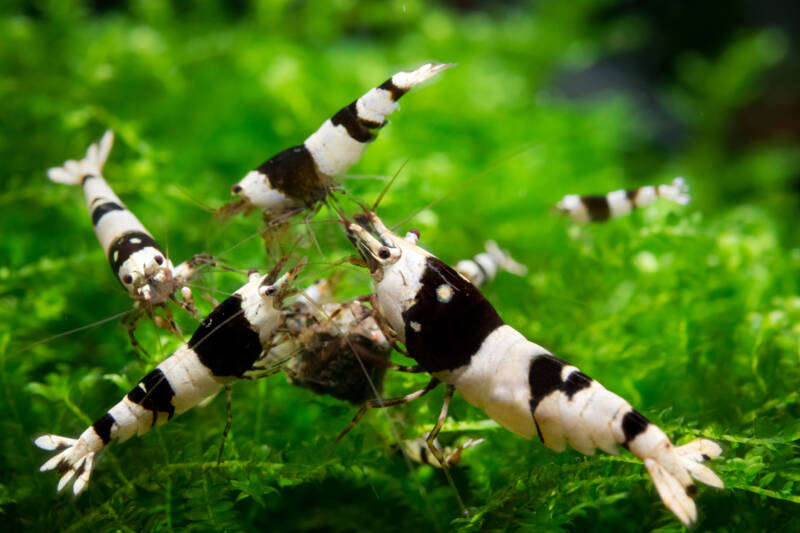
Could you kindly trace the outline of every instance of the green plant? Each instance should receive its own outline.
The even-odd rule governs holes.
[[[280,376],[234,387],[234,425],[221,468],[214,466],[225,414],[220,398],[148,434],[105,451],[86,493],[78,501],[55,493],[55,476],[36,472],[45,457],[30,441],[43,431],[75,436],[181,342],[145,323],[138,336],[151,355],[138,359],[115,320],[43,343],[42,339],[124,312],[131,302],[113,278],[92,233],[79,191],[47,182],[44,170],[78,154],[108,126],[119,136],[105,173],[115,190],[179,261],[197,252],[220,253],[235,266],[265,270],[272,266],[254,235],[260,223],[255,216],[220,225],[205,208],[227,202],[230,185],[267,156],[300,141],[334,110],[402,67],[416,66],[429,59],[460,63],[433,84],[410,95],[353,173],[390,176],[407,163],[379,209],[383,219],[394,224],[421,210],[404,228],[419,227],[423,244],[448,263],[473,254],[492,237],[531,269],[526,278],[501,277],[485,292],[506,321],[631,401],[679,441],[700,435],[720,441],[726,452],[713,466],[727,484],[726,491],[700,490],[701,528],[725,531],[789,528],[800,503],[798,459],[798,273],[797,199],[789,194],[789,179],[800,167],[796,152],[780,143],[727,152],[719,130],[747,90],[717,101],[712,125],[688,123],[699,132],[687,150],[667,156],[640,142],[648,123],[624,96],[581,102],[564,100],[546,89],[555,72],[605,52],[604,29],[591,18],[599,4],[547,2],[534,10],[519,6],[506,13],[460,13],[414,1],[355,7],[348,2],[256,3],[242,16],[209,2],[185,13],[160,2],[137,1],[125,13],[94,14],[79,2],[38,3],[33,15],[11,9],[0,21],[0,113],[5,118],[0,143],[4,175],[0,203],[0,414],[0,511],[15,528],[83,530],[449,530],[604,530],[679,529],[679,525],[661,505],[642,468],[628,455],[585,458],[573,452],[556,454],[498,428],[462,401],[455,401],[442,440],[465,434],[486,437],[453,474],[472,515],[464,519],[443,476],[425,467],[412,469],[390,449],[397,437],[417,437],[433,424],[442,394],[387,413],[373,413],[338,446],[331,441],[353,415],[352,407],[290,387]],[[575,228],[547,211],[565,193],[589,193],[668,180],[680,172],[697,192],[689,208],[660,205],[605,225]],[[676,105],[700,107],[745,70],[755,76],[782,50],[770,34],[735,41],[714,69],[700,62],[686,64],[701,89],[688,91],[680,79],[665,91]],[[352,253],[337,224],[313,225],[328,261]],[[196,283],[217,297],[241,285],[241,277],[214,271]],[[383,181],[345,179],[349,192],[368,201],[376,198]],[[364,294],[369,286],[363,271],[346,270],[342,295]],[[398,394],[417,386],[422,377],[391,376],[386,394]],[[178,315],[184,332],[195,327],[189,316]]]

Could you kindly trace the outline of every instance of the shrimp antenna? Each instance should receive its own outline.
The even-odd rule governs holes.
[[[446,193],[413,212],[409,215],[405,217],[399,222],[391,226],[390,230],[394,231],[396,229],[415,217],[422,212],[430,208],[444,200],[448,198],[452,193]]]
[[[65,331],[31,343],[16,351],[8,354],[8,358],[15,356],[41,344],[43,344],[55,339],[73,334],[114,320],[130,313],[130,309],[121,312],[88,324],[83,325],[70,330]]]
[[[415,217],[424,210],[428,209],[460,192],[464,190],[464,186],[476,180],[489,172],[505,161],[511,160],[531,149],[536,145],[533,143],[528,143],[517,150],[506,155],[492,162],[489,165],[462,181],[463,186],[457,190],[448,192],[440,196],[429,203],[413,212],[397,223],[390,228],[393,231]]]
[[[266,285],[273,285],[277,279],[279,274],[293,253],[301,238],[301,236],[297,235],[288,251],[268,273],[263,283]]]
[[[287,262],[290,256],[289,253],[282,258],[278,262],[268,273],[263,282],[266,285],[270,285],[274,284],[277,279],[279,274]]]
[[[299,235],[295,237],[294,241],[291,245],[286,255],[289,256],[293,253],[295,249],[298,245],[301,239],[301,235]]]
[[[345,222],[349,222],[346,216],[341,208],[337,199],[331,196],[331,202],[325,202],[338,214],[340,221]]]
[[[340,222],[340,220],[333,218],[324,218],[326,219],[314,220],[309,220],[307,223],[304,221],[288,223],[290,227],[295,227],[311,225],[316,225],[336,223]]]
[[[397,171],[385,186],[374,203],[371,209],[374,213],[385,195],[388,191],[404,168],[408,164],[409,159],[407,158],[402,164]]]
[[[364,214],[369,214],[370,211],[366,205],[366,204],[355,198],[352,199],[356,202],[356,203],[362,210]]]
[[[175,184],[171,186],[173,186],[184,198],[188,200],[197,207],[207,212],[214,213],[218,210],[199,200],[191,194],[188,188],[184,187],[180,185]]]

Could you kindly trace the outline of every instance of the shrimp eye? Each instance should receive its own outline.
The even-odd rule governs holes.
[[[391,255],[391,251],[386,246],[382,247],[378,250],[378,257],[382,259],[388,259]]]
[[[234,185],[233,185],[231,190],[232,192],[232,194],[238,194],[242,192],[242,187],[238,184]]]
[[[123,281],[125,284],[129,284],[132,283],[133,279],[132,275],[131,274],[127,274],[123,276]]]
[[[156,255],[154,259],[155,259],[155,261],[158,265],[162,265],[164,261],[164,258],[160,255]]]
[[[416,236],[417,240],[418,239],[420,238],[420,234],[419,230],[411,228],[408,232]]]
[[[264,288],[262,292],[264,296],[273,296],[276,294],[277,290],[275,286],[269,286]]]

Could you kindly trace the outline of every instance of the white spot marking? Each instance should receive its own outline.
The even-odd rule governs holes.
[[[437,298],[440,302],[445,303],[449,302],[452,298],[453,292],[453,288],[446,284],[441,284],[436,290]]]
[[[410,323],[410,327],[417,333],[421,331],[421,324],[415,321],[411,321]]]
[[[140,238],[136,237],[132,238],[128,241],[132,244],[138,244],[142,242]]]

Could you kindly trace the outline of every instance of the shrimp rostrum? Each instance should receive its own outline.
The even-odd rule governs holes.
[[[73,492],[78,496],[89,482],[96,454],[113,441],[122,442],[135,435],[140,435],[210,398],[237,379],[262,377],[280,370],[266,367],[264,361],[273,344],[276,333],[283,325],[285,314],[281,308],[283,300],[291,291],[291,285],[303,263],[301,262],[277,280],[277,268],[265,275],[251,274],[248,282],[214,309],[201,324],[190,340],[139,381],[135,387],[76,439],[49,434],[38,437],[34,442],[38,447],[59,452],[40,467],[41,471],[56,469],[62,476],[57,486],[60,492],[74,477]]]
[[[443,410],[427,441],[430,445],[443,424],[449,399],[456,390],[472,405],[483,410],[503,427],[525,438],[537,436],[549,448],[562,452],[568,443],[579,452],[592,456],[596,447],[615,455],[620,445],[642,460],[664,504],[686,525],[696,522],[697,512],[693,498],[697,491],[694,479],[715,487],[724,487],[720,478],[701,462],[721,454],[721,448],[713,441],[700,439],[675,447],[664,432],[631,407],[629,403],[571,365],[529,340],[502,320],[498,313],[473,285],[436,257],[416,245],[416,235],[401,237],[391,232],[373,212],[345,222],[347,234],[368,266],[373,280],[376,310],[388,323],[398,341],[404,343],[408,354],[433,377],[427,387],[402,399],[379,401],[369,406],[394,405],[417,398],[443,381],[447,388]],[[435,447],[429,446],[439,463],[446,467],[447,463]]]

